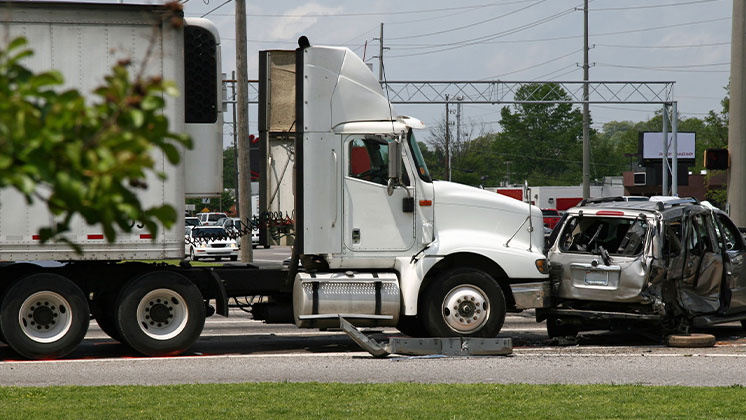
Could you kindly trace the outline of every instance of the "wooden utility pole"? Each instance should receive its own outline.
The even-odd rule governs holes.
[[[746,191],[744,187],[746,183],[746,124],[746,75],[743,74],[746,67],[746,44],[745,40],[746,34],[746,6],[742,0],[733,0],[732,25],[731,62],[731,80],[729,114],[728,143],[728,148],[730,156],[730,163],[728,171],[728,206],[731,219],[740,227],[746,226]]]
[[[588,39],[588,0],[584,0],[584,53],[583,76],[584,83],[583,88],[583,157],[582,170],[583,186],[582,188],[583,198],[590,198],[590,150],[589,127],[589,82],[589,61],[588,54],[589,50]]]
[[[237,87],[237,117],[239,180],[239,206],[241,210],[241,219],[246,227],[250,227],[252,218],[251,195],[251,173],[249,152],[250,146],[248,124],[248,86],[247,53],[246,9],[245,0],[235,0],[236,57],[237,75],[236,83]],[[245,232],[240,238],[240,261],[245,262],[253,262],[251,234]]]

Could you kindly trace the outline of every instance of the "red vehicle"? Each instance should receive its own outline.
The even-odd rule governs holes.
[[[553,229],[560,219],[560,215],[557,209],[542,209],[543,221],[544,225],[551,229]]]

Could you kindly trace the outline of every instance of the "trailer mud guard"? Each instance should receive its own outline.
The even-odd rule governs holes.
[[[210,271],[212,280],[214,278],[214,282],[216,297],[215,295],[216,305],[216,313],[223,316],[228,317],[229,313],[228,306],[228,297],[226,289],[222,279],[220,277],[215,270],[211,268]]]

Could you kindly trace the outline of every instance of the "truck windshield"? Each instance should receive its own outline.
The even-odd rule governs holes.
[[[614,217],[574,217],[568,220],[559,240],[560,249],[564,252],[591,253],[599,253],[601,246],[612,255],[633,256],[640,254],[644,247],[646,235],[648,231],[648,222],[643,219],[620,218]]]
[[[409,129],[409,143],[410,149],[414,158],[416,168],[418,175],[423,181],[428,182],[432,182],[432,179],[427,168],[425,161],[415,137],[413,130]]]

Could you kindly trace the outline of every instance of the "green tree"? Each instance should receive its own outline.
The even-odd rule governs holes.
[[[130,76],[128,61],[119,61],[105,79],[105,83],[94,92],[97,102],[89,105],[77,90],[58,91],[64,80],[56,70],[37,74],[23,65],[21,60],[33,54],[24,38],[15,38],[4,48],[0,49],[0,188],[9,187],[21,192],[29,203],[42,200],[56,219],[55,224],[39,231],[42,242],[52,239],[67,241],[60,235],[69,230],[73,216],[80,216],[89,224],[100,224],[107,240],[114,241],[117,228],[129,232],[135,224],[143,224],[155,238],[159,222],[169,227],[176,219],[176,212],[171,206],[163,205],[145,208],[138,198],[135,190],[148,188],[145,180],[148,172],[165,178],[156,168],[150,152],[153,147],[161,150],[172,164],[179,163],[179,146],[192,146],[187,136],[168,131],[168,122],[162,111],[165,105],[164,95],[178,95],[175,85],[156,77],[147,79],[139,75]]]
[[[506,160],[511,161],[511,171],[514,175],[513,179],[528,179],[529,183],[535,185],[546,185],[574,183],[581,181],[582,166],[577,163],[582,160],[582,113],[567,103],[524,103],[502,108],[500,125],[504,131],[496,137],[495,152]],[[519,101],[540,98],[544,101],[565,101],[570,99],[568,94],[559,85],[551,83],[529,84],[519,87],[514,98]]]

